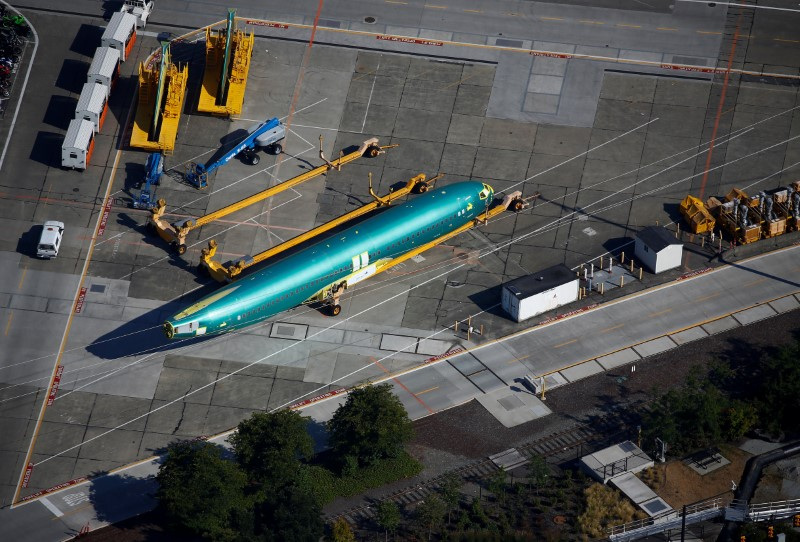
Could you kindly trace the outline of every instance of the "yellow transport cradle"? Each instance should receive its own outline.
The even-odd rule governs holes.
[[[206,48],[205,67],[198,105],[198,111],[225,116],[233,116],[241,114],[254,43],[254,35],[252,31],[248,34],[233,28],[234,11],[230,10],[227,27],[216,31],[206,28]]]
[[[168,156],[173,152],[186,89],[188,70],[186,66],[180,67],[172,63],[168,44],[162,44],[161,61],[149,67],[140,62],[139,71],[139,89],[137,109],[131,136],[130,145],[136,148],[163,153]]]

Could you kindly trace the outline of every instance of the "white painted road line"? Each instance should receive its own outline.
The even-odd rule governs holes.
[[[42,497],[39,501],[51,512],[57,517],[61,517],[65,514],[59,510],[47,497]]]

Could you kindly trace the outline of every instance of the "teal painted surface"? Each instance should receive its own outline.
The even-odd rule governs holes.
[[[391,259],[432,241],[474,219],[486,210],[487,202],[491,203],[493,196],[492,188],[478,181],[465,181],[430,191],[342,231],[234,283],[226,286],[169,319],[164,327],[172,326],[175,338],[224,332],[249,326],[302,303],[324,288],[341,282],[354,274],[353,258],[357,257],[360,265],[363,252],[367,253],[369,265],[384,259]]]

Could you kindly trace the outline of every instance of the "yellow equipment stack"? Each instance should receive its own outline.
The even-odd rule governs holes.
[[[139,92],[137,108],[130,141],[132,147],[153,151],[159,151],[167,155],[173,152],[188,79],[188,70],[187,66],[179,67],[171,62],[168,44],[162,46],[161,61],[149,67],[140,62],[139,71]]]
[[[232,10],[229,15],[227,28],[214,31],[210,27],[206,31],[206,51],[204,75],[198,103],[198,111],[224,116],[235,116],[241,114],[254,43],[254,35],[252,30],[249,35],[242,31],[233,28],[234,16]]]
[[[699,199],[688,194],[680,204],[680,211],[687,223],[690,225],[692,233],[698,234],[713,231],[715,224],[715,220],[710,213],[704,206],[703,202]]]

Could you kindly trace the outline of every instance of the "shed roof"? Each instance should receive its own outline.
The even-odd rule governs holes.
[[[109,23],[102,36],[101,40],[112,40],[124,44],[127,40],[132,28],[135,29],[136,25],[136,16],[129,13],[117,12],[112,15]]]
[[[88,72],[90,76],[94,74],[100,74],[110,78],[113,75],[120,61],[121,54],[119,50],[107,46],[97,48]]]
[[[506,283],[504,287],[518,298],[525,298],[577,280],[576,274],[563,264],[559,264],[526,276],[517,278]]]
[[[641,239],[644,244],[653,251],[658,252],[671,245],[682,245],[684,244],[665,228],[661,226],[651,226],[643,229],[637,234],[637,238]]]
[[[86,150],[88,147],[94,132],[94,126],[92,122],[81,119],[73,119],[70,124],[65,137],[63,148],[76,148]]]
[[[80,114],[85,111],[89,111],[98,114],[102,111],[105,101],[108,95],[108,86],[97,83],[85,83],[83,87],[76,109],[76,114]]]

